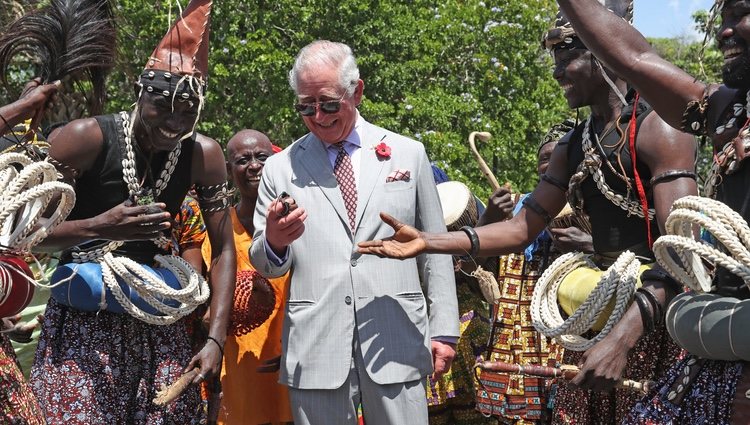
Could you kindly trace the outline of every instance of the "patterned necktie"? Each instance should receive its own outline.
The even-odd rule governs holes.
[[[334,165],[334,171],[347,211],[349,220],[350,228],[354,231],[356,215],[357,201],[357,192],[351,160],[344,147],[344,142],[340,142],[333,145],[339,150]]]

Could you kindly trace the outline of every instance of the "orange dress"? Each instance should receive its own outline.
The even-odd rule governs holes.
[[[248,425],[291,422],[292,418],[287,387],[278,383],[278,372],[270,373],[258,373],[255,369],[264,362],[281,354],[281,338],[284,304],[287,296],[288,284],[288,274],[280,278],[269,279],[268,282],[273,290],[275,301],[273,309],[267,319],[250,330],[248,326],[239,326],[235,323],[231,323],[224,349],[225,355],[221,374],[222,398],[218,418],[218,424],[237,424]],[[238,219],[235,208],[230,208],[236,251],[238,276],[254,270],[248,258],[248,252],[253,236],[248,234]],[[241,286],[238,278],[238,285],[234,296],[235,309],[244,307],[237,304],[243,299]],[[204,258],[210,265],[210,245],[207,239],[202,248]]]

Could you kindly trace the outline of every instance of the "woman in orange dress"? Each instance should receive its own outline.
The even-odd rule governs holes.
[[[292,423],[287,387],[278,383],[278,369],[259,373],[258,368],[267,369],[281,353],[281,336],[284,304],[288,286],[288,274],[280,278],[267,280],[255,271],[248,258],[248,253],[254,229],[252,224],[260,179],[265,160],[274,153],[274,147],[266,136],[254,130],[242,130],[230,139],[227,145],[227,164],[229,175],[240,194],[240,201],[231,211],[237,259],[237,282],[229,331],[224,348],[224,358],[221,376],[222,398],[218,414],[218,424],[264,425]],[[210,258],[210,244],[203,244],[204,258]]]

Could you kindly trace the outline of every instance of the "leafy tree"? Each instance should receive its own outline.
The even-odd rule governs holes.
[[[471,156],[465,139],[471,131],[490,131],[495,137],[479,147],[484,157],[494,165],[499,182],[510,181],[519,192],[529,190],[536,182],[536,145],[548,128],[569,113],[551,73],[551,59],[540,49],[540,36],[553,22],[556,6],[553,0],[495,1],[464,0],[456,2],[377,0],[341,0],[334,5],[327,1],[255,1],[226,0],[214,2],[212,18],[209,93],[199,130],[223,143],[240,128],[255,128],[267,133],[278,145],[287,146],[307,131],[292,107],[295,99],[287,83],[287,74],[299,49],[311,41],[322,38],[348,43],[356,53],[365,85],[365,97],[360,109],[367,120],[424,142],[430,157],[454,179],[467,183],[479,196],[486,198],[491,192]],[[130,109],[134,99],[133,83],[159,40],[179,11],[171,1],[117,0],[117,12],[121,55],[120,64],[110,78],[108,111]]]

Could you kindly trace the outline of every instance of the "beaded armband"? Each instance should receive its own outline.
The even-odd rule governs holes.
[[[195,190],[196,190],[197,198],[202,213],[211,213],[223,210],[229,207],[231,203],[232,191],[228,189],[228,183],[225,182],[220,184],[208,186],[202,186],[196,185]]]
[[[707,115],[708,95],[704,94],[702,98],[698,100],[694,100],[689,102],[683,114],[681,125],[681,130],[684,132],[696,135],[702,135],[706,134],[707,124]]]

